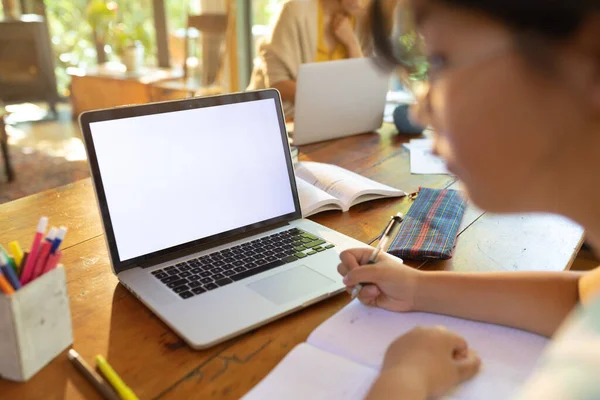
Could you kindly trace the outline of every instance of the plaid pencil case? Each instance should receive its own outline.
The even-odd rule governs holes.
[[[466,202],[461,193],[455,190],[448,189],[438,190],[440,189],[421,188],[414,202],[401,223],[398,231],[388,249],[389,253],[402,259],[413,260],[446,259],[451,258],[458,230],[464,214]]]

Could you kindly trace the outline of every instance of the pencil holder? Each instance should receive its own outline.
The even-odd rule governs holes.
[[[73,341],[71,318],[66,287],[66,279],[65,270],[61,265],[44,274],[9,296],[0,294],[0,378],[23,382],[29,379],[70,345]]]

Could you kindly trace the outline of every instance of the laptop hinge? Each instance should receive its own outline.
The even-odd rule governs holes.
[[[227,238],[218,240],[198,246],[187,248],[189,249],[175,251],[171,253],[160,256],[147,261],[141,262],[128,268],[122,269],[124,270],[138,267],[145,268],[154,266],[176,259],[201,252],[213,248],[229,243],[240,240],[266,232],[285,226],[289,225],[289,222],[282,222],[270,225],[267,227],[257,229]]]

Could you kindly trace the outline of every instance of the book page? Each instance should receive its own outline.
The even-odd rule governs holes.
[[[379,309],[365,306],[355,300],[320,326],[311,334],[307,342],[325,351],[344,357],[371,368],[380,368],[386,349],[392,341],[416,326],[444,326],[464,337],[472,348],[478,352],[482,360],[482,369],[476,378],[460,387],[450,398],[464,400],[487,399],[485,400],[508,399],[524,383],[534,367],[548,340],[541,336],[510,328],[433,314],[421,313],[394,313]]]
[[[300,203],[303,217],[307,217],[316,213],[328,210],[342,210],[343,207],[341,201],[316,187],[309,184],[301,178],[296,177],[296,181],[297,185]]]
[[[357,204],[354,200],[365,194],[379,195],[376,197],[392,197],[406,195],[403,191],[394,188],[377,182],[334,165],[314,162],[299,162],[296,167],[296,176],[300,177],[310,184],[326,192],[330,195],[342,201],[344,211],[347,211],[352,205]],[[369,201],[372,197],[364,199]]]
[[[283,400],[334,400],[361,399],[365,397],[377,374],[375,370],[360,365],[353,362],[302,343],[294,348],[275,368],[272,372],[247,394],[242,398],[246,400]]]

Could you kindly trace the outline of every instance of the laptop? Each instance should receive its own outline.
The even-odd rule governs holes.
[[[82,113],[80,120],[113,271],[121,283],[195,349],[206,348],[341,292],[344,286],[338,273],[339,253],[345,249],[367,245],[302,217],[279,93],[275,89],[235,94],[123,107]]]
[[[377,67],[371,58],[360,58],[326,62],[302,64],[299,68],[296,91],[293,136],[294,145],[304,145],[376,130],[382,126],[387,94],[391,75]]]

